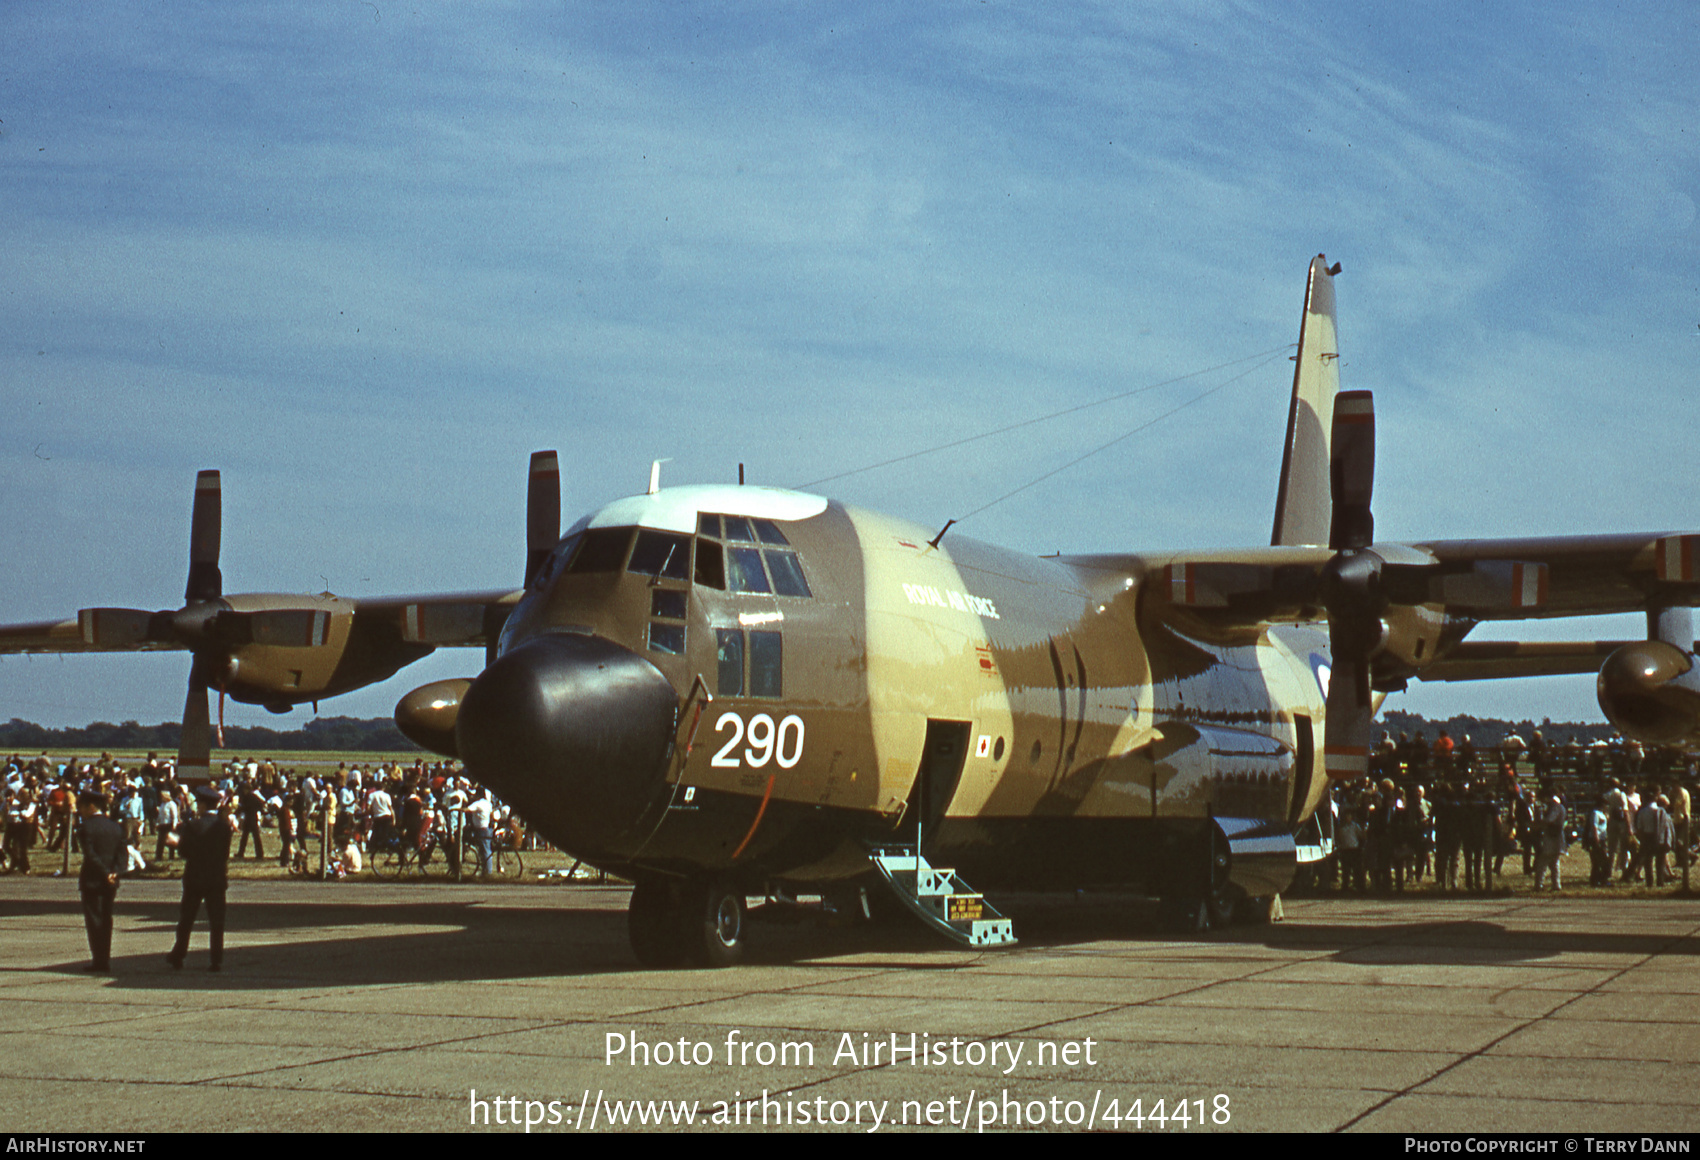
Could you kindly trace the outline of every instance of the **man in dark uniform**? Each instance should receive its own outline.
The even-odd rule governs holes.
[[[264,859],[261,832],[261,821],[265,808],[265,801],[251,778],[245,782],[239,797],[239,808],[241,823],[241,835],[237,857],[245,857],[250,834],[254,842],[256,859]]]
[[[84,793],[79,802],[83,830],[82,845],[84,857],[79,879],[81,901],[91,956],[90,972],[105,972],[109,971],[114,907],[120,872],[126,862],[126,846],[124,832],[120,825],[105,815],[107,804],[106,796],[96,793]]]
[[[209,786],[195,790],[202,811],[200,816],[179,828],[178,850],[186,864],[175,946],[166,959],[174,969],[181,969],[187,953],[191,931],[202,902],[206,905],[210,930],[210,971],[220,971],[222,966],[231,825],[228,818],[219,810],[220,794]]]

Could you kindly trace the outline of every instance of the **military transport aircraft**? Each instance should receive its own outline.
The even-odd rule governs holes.
[[[1601,708],[1622,733],[1652,743],[1700,740],[1700,690],[1690,609],[1700,595],[1700,533],[1378,544],[1373,537],[1374,414],[1369,392],[1338,392],[1333,268],[1320,255],[1310,265],[1271,546],[1237,550],[1038,558],[791,490],[749,486],[652,487],[583,517],[561,538],[556,455],[534,455],[528,504],[528,557],[521,589],[383,600],[222,594],[218,568],[218,475],[202,472],[196,491],[186,605],[178,610],[86,609],[67,622],[0,627],[0,652],[180,648],[191,653],[183,764],[207,764],[210,691],[276,708],[316,700],[385,678],[438,645],[484,645],[487,665],[479,675],[423,686],[397,705],[397,724],[427,749],[458,758],[562,850],[633,880],[630,938],[646,965],[735,962],[743,949],[746,900],[883,880],[909,908],[963,944],[1009,943],[1010,926],[971,889],[1113,887],[1149,890],[1191,927],[1258,912],[1326,842],[1314,818],[1330,780],[1363,776],[1378,699],[1413,678],[1452,680],[1598,671]],[[1533,645],[1465,640],[1479,621],[1645,610],[1647,641]]]

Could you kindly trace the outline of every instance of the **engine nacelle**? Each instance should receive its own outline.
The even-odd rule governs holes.
[[[404,735],[432,752],[459,759],[455,730],[462,698],[472,683],[470,679],[448,679],[423,686],[408,693],[396,706],[394,717],[398,727]]]
[[[1622,734],[1647,744],[1663,745],[1700,742],[1700,669],[1693,654],[1666,642],[1655,640],[1625,645],[1609,655],[1599,673],[1597,685],[1598,701],[1606,717]]]

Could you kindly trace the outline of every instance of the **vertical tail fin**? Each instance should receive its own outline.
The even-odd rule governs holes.
[[[1328,545],[1331,520],[1330,478],[1330,432],[1339,379],[1333,276],[1341,271],[1338,264],[1330,266],[1320,253],[1310,264],[1272,539],[1272,545]]]

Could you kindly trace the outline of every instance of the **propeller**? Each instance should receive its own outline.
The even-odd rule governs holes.
[[[528,551],[524,578],[525,586],[530,586],[536,574],[558,544],[561,508],[558,458],[556,450],[534,452],[531,457],[527,502],[527,529]]]
[[[222,711],[224,691],[239,667],[235,651],[252,644],[288,647],[315,647],[327,643],[330,615],[320,608],[276,608],[238,612],[224,600],[219,566],[222,514],[220,473],[214,469],[198,472],[192,509],[188,574],[183,608],[155,611],[121,608],[93,608],[79,610],[79,624],[86,643],[109,648],[186,648],[192,656],[178,757],[179,776],[196,779],[210,776],[212,733],[209,693],[215,686],[220,692],[220,744],[222,748]]]
[[[177,638],[205,638],[216,622],[222,595],[222,576],[218,566],[221,541],[222,511],[221,478],[217,470],[201,470],[197,476],[191,520],[189,572],[185,590],[185,607],[169,619]],[[191,646],[192,660],[182,725],[177,766],[179,777],[210,776],[211,739],[208,689],[215,682],[222,686],[224,674],[213,670],[228,667],[204,646],[198,649]],[[222,749],[223,698],[221,690],[219,741]]]
[[[1332,422],[1330,468],[1332,515],[1329,546],[1335,552],[1320,575],[1320,598],[1327,615],[1333,665],[1327,690],[1324,746],[1326,771],[1331,778],[1354,779],[1366,775],[1372,732],[1371,659],[1384,643],[1386,631],[1381,617],[1389,602],[1382,585],[1384,560],[1370,549],[1374,531],[1372,504],[1375,440],[1373,396],[1370,391],[1350,391],[1337,395]]]
[[[220,475],[217,470],[203,470],[198,473],[193,505],[190,544],[190,567],[185,592],[186,608],[220,599],[222,595],[222,576],[218,566],[221,538],[222,508]]]
[[[467,643],[467,638],[481,633],[485,642],[485,670],[497,664],[501,635],[514,606],[506,603],[494,604],[467,602],[412,605],[404,614],[404,640],[419,643]],[[456,728],[462,699],[474,682],[471,678],[436,681],[413,690],[396,705],[394,718],[401,732],[427,750],[459,758]],[[526,507],[527,553],[524,574],[524,585],[529,591],[559,545],[561,507],[558,454],[552,449],[531,454]]]

